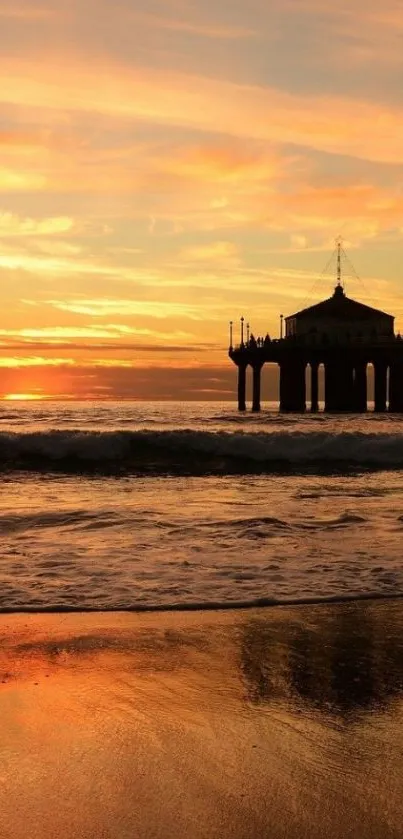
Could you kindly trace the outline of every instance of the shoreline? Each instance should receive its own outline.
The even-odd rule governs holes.
[[[141,604],[130,606],[105,606],[101,607],[81,606],[69,606],[65,605],[42,607],[29,606],[23,607],[0,607],[0,620],[2,615],[42,615],[75,614],[89,615],[106,614],[153,614],[198,612],[202,613],[259,610],[310,606],[331,605],[367,602],[378,603],[403,600],[403,593],[385,593],[365,592],[361,594],[341,595],[331,595],[327,597],[287,599],[281,600],[261,598],[249,601],[232,601],[197,603],[159,604]]]

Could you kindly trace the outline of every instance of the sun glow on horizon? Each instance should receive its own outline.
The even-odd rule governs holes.
[[[46,398],[43,394],[33,393],[11,393],[4,395],[3,400],[8,401],[31,401],[42,400]]]

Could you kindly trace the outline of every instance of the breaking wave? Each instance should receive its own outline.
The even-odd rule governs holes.
[[[399,469],[403,467],[403,433],[328,432],[322,431],[297,432],[278,431],[256,432],[201,431],[184,429],[175,431],[139,430],[135,431],[123,430],[116,431],[52,430],[31,433],[0,432],[0,469],[4,471],[23,470],[58,471],[67,472],[105,471],[110,474],[125,472],[143,475],[170,475],[265,474],[277,471],[330,471],[339,469]]]

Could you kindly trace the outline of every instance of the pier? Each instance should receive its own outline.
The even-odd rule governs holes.
[[[283,336],[283,315],[281,319],[280,338],[273,340],[268,336],[255,338],[242,317],[240,321],[240,339],[238,345],[233,342],[233,322],[230,323],[230,337],[229,356],[238,369],[238,410],[246,411],[246,379],[248,366],[252,371],[252,411],[259,412],[261,407],[261,373],[265,363],[277,364],[279,368],[279,408],[281,412],[304,412],[307,408],[307,384],[310,391],[309,410],[314,413],[319,410],[319,372],[321,364],[324,383],[324,411],[337,413],[365,413],[368,405],[367,380],[367,365],[373,365],[374,387],[374,411],[403,413],[403,339],[394,333],[394,316],[365,305],[346,296],[341,280],[341,246],[339,241],[337,249],[337,283],[332,297],[285,318],[285,332]]]

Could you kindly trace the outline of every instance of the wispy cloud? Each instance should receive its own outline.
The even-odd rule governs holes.
[[[0,367],[3,368],[51,367],[70,366],[74,366],[76,362],[72,359],[36,356],[33,355],[27,356],[10,357],[6,355],[2,355],[0,358]]]
[[[109,317],[115,315],[127,315],[149,316],[164,319],[171,315],[179,315],[190,319],[201,320],[203,316],[197,306],[166,301],[134,300],[97,298],[91,299],[79,299],[73,300],[50,300],[45,302],[57,309],[64,311],[87,315],[94,317]]]
[[[254,38],[257,37],[257,31],[247,25],[241,26],[231,25],[230,23],[224,24],[217,21],[207,22],[199,15],[195,17],[185,17],[181,18],[173,16],[153,14],[137,9],[132,11],[129,17],[135,23],[144,27],[159,28],[166,31],[170,31],[203,38],[234,41],[234,40]],[[191,7],[189,11],[191,14]]]
[[[240,84],[177,72],[162,72],[145,67],[125,68],[116,64],[70,63],[68,55],[62,62],[56,55],[51,60],[53,73],[39,57],[35,61],[3,59],[0,65],[9,82],[2,90],[0,99],[6,103],[22,106],[59,109],[62,101],[66,110],[98,113],[121,119],[139,119],[167,125],[266,140],[276,143],[291,143],[335,154],[346,154],[373,161],[399,163],[403,162],[403,109],[396,106],[381,106],[369,101],[322,95],[300,96],[271,87]]]
[[[0,213],[0,237],[21,236],[27,237],[36,236],[62,235],[73,231],[75,226],[74,220],[66,216],[35,219],[33,218],[22,218],[17,215],[10,212],[5,211]]]

